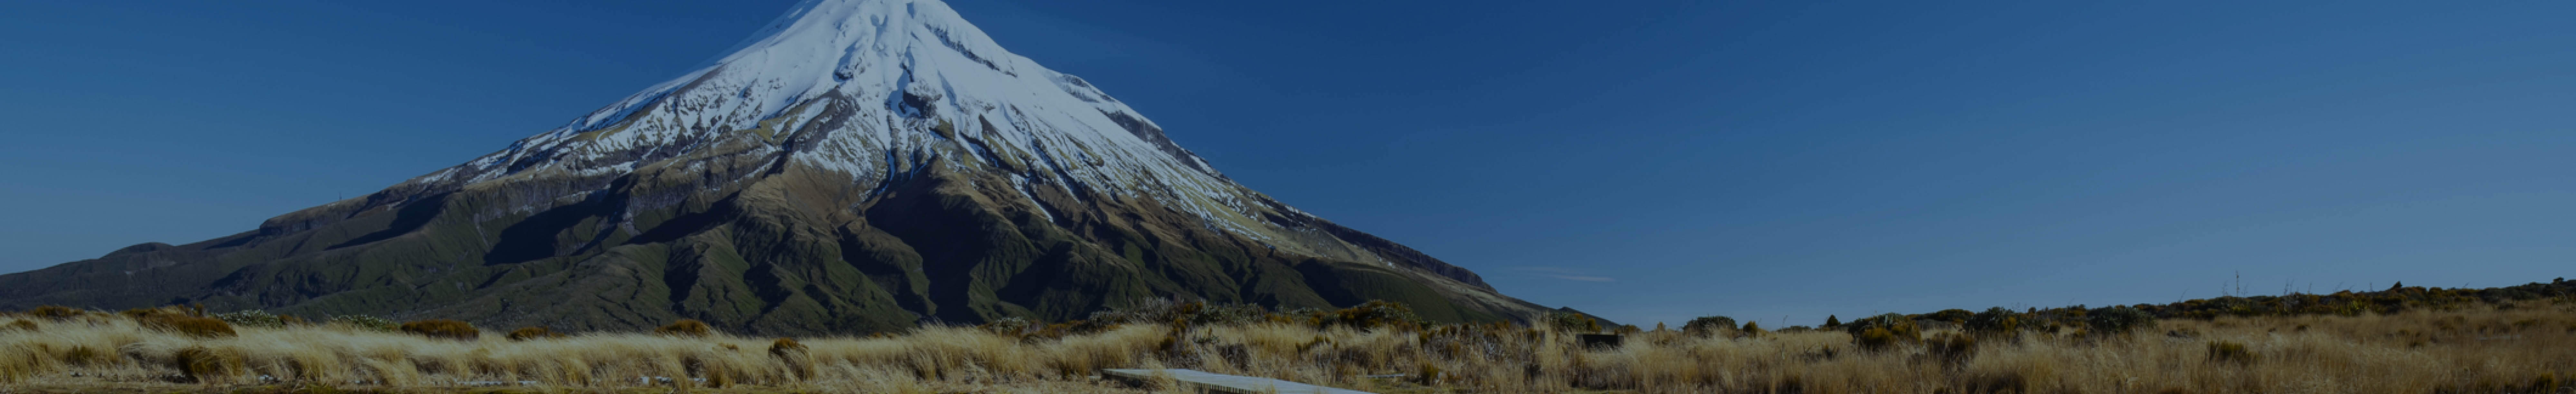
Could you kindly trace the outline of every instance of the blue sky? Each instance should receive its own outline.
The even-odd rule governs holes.
[[[1009,49],[1093,82],[1142,111],[1235,179],[1296,206],[1476,270],[1507,294],[1641,324],[1717,314],[1779,326],[1881,312],[2155,302],[2215,296],[2241,285],[2254,294],[2412,285],[2500,286],[2572,275],[2576,234],[2576,31],[2564,25],[2576,2],[2419,3],[1735,2],[1287,2],[959,0],[951,4]],[[265,217],[364,193],[486,153],[697,66],[788,8],[789,1],[457,1],[412,3],[259,1],[15,2],[0,5],[0,120],[0,202],[8,214],[0,236],[0,273],[36,269],[147,241],[185,243],[251,229]]]

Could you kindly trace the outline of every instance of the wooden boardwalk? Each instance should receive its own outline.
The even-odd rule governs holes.
[[[1174,379],[1181,390],[1228,394],[1304,394],[1308,393],[1327,394],[1372,394],[1367,392],[1311,385],[1275,379],[1221,374],[1185,369],[1104,369],[1102,375],[1106,378],[1137,382],[1153,381],[1158,371]]]

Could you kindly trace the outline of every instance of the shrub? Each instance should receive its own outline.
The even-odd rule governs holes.
[[[1892,341],[1919,342],[1921,338],[1920,329],[1910,318],[1900,314],[1888,313],[1867,318],[1859,319],[1844,325],[1845,330],[1857,338],[1872,329],[1882,329],[1887,331]]]
[[[1896,344],[1896,335],[1886,328],[1869,328],[1854,336],[1856,345],[1863,350],[1870,351],[1886,350]]]
[[[1168,323],[1212,325],[1242,324],[1273,320],[1267,309],[1257,305],[1243,304],[1215,304],[1204,302],[1176,302],[1166,297],[1141,302],[1124,308],[1114,308],[1093,313],[1085,320],[1107,324]],[[1327,324],[1335,320],[1327,316],[1314,314],[1308,311],[1309,323]]]
[[[1976,351],[1976,336],[1964,334],[1949,334],[1945,333],[1937,336],[1927,342],[1927,349],[1932,355],[1954,362],[1964,361]]]
[[[1002,317],[978,326],[979,329],[998,335],[1011,336],[1018,336],[1023,335],[1030,331],[1033,326],[1028,320],[1018,317]]]
[[[1963,309],[1947,309],[1927,315],[1925,318],[1930,320],[1957,323],[1964,323],[1975,314]]]
[[[1550,312],[1545,319],[1549,325],[1559,331],[1566,332],[1582,332],[1586,333],[1599,331],[1600,327],[1598,321],[1590,317],[1574,312]]]
[[[713,331],[711,327],[702,321],[691,319],[683,319],[668,325],[655,329],[656,334],[665,335],[695,337],[703,338],[711,335]]]
[[[59,321],[68,320],[76,317],[81,314],[81,310],[64,306],[54,305],[45,305],[28,310],[23,314],[33,317],[44,318]]]
[[[2114,306],[2092,311],[2086,316],[2088,326],[2095,332],[2108,335],[2123,334],[2136,330],[2152,328],[2156,325],[2154,316],[2138,309],[2126,306]]]
[[[1421,319],[1405,304],[1380,300],[1372,300],[1362,304],[1333,312],[1329,319],[1324,322],[1324,326],[1339,325],[1365,330],[1371,330],[1384,328],[1415,329],[1427,323]],[[1589,328],[1594,331],[1599,331],[1599,325],[1595,321]]]
[[[2225,341],[2215,341],[2207,344],[2209,360],[2224,362],[2249,363],[2253,361],[2255,357],[2245,345],[2241,343]]]
[[[1756,324],[1756,322],[1746,322],[1741,329],[1741,335],[1749,337],[1757,337],[1768,333]]]
[[[400,324],[388,319],[373,316],[361,315],[343,315],[334,316],[328,320],[328,324],[341,325],[357,329],[385,332],[393,332],[399,329]]]
[[[1819,328],[1831,330],[1832,329],[1840,329],[1843,323],[1839,321],[1837,316],[1833,315],[1829,315],[1828,318]]]
[[[1267,320],[1267,310],[1261,306],[1246,304],[1211,304],[1200,309],[1199,313],[1189,319],[1193,324],[1226,325],[1247,324]],[[1407,308],[1406,313],[1411,313]]]
[[[157,314],[144,317],[139,323],[148,328],[200,338],[213,338],[232,337],[238,335],[228,322],[215,318],[170,314]]]
[[[2007,335],[2019,329],[2023,318],[2021,313],[1999,307],[1994,307],[1982,312],[1976,313],[1968,317],[1962,326],[1965,331],[1980,335]]]
[[[1722,316],[1706,316],[1689,320],[1683,327],[1684,332],[1691,335],[1703,337],[1713,336],[1722,330],[1737,328],[1737,323],[1733,318]]]
[[[479,331],[469,323],[461,321],[445,319],[431,319],[404,323],[399,326],[399,331],[435,338],[445,338],[466,341],[471,341],[479,339]]]
[[[565,335],[555,332],[548,328],[537,326],[525,327],[514,330],[507,334],[506,338],[511,341],[520,341],[563,338]]]
[[[283,327],[285,322],[281,317],[256,309],[216,314],[213,317],[234,325],[252,327],[275,328]]]
[[[6,326],[0,326],[0,330],[10,330],[34,332],[38,330],[38,325],[32,321],[22,320],[14,320]]]

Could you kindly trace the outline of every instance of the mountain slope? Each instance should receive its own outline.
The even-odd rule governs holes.
[[[200,301],[218,309],[260,308],[307,315],[360,313],[467,319],[490,326],[543,325],[576,329],[632,329],[690,317],[742,331],[780,334],[890,330],[929,320],[972,322],[1008,316],[1050,320],[1076,318],[1102,307],[1161,297],[1304,307],[1344,306],[1371,299],[1404,301],[1435,320],[1526,320],[1544,309],[1497,293],[1473,273],[1389,241],[1315,217],[1233,182],[1132,109],[1078,77],[1055,72],[1003,50],[936,0],[813,0],[796,8],[715,63],[493,153],[360,197],[277,216],[252,231],[188,245],[140,244],[91,260],[0,277],[0,308],[52,304],[120,308]]]

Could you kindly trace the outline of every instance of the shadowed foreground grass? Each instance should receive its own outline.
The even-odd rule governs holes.
[[[1101,368],[1189,368],[1383,392],[1573,392],[1577,391],[1811,393],[2567,393],[2576,364],[2576,306],[2561,299],[2448,310],[2416,310],[2386,315],[2250,317],[2158,321],[2154,327],[2123,335],[2025,329],[1975,336],[1928,322],[1921,341],[1899,340],[1878,350],[1864,350],[1842,331],[1751,332],[1724,329],[1700,334],[1658,330],[1631,334],[1623,347],[1579,349],[1569,334],[1518,326],[1474,325],[1366,330],[1274,322],[1215,325],[1131,324],[1058,337],[995,332],[988,327],[934,327],[896,336],[869,338],[744,338],[723,334],[594,333],[513,341],[488,330],[464,341],[335,324],[233,328],[234,335],[192,335],[103,312],[0,317],[0,392],[182,391],[319,392],[319,388],[389,392],[805,392],[1136,392],[1090,378]],[[685,384],[646,381],[644,377],[680,377]],[[512,382],[511,386],[475,387],[475,382]]]

